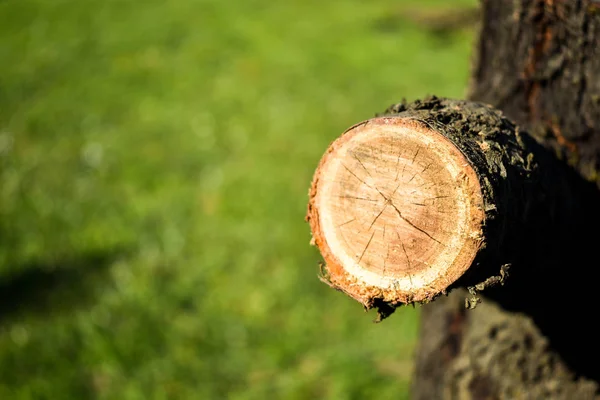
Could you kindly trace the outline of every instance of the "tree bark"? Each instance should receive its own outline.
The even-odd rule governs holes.
[[[536,232],[536,226],[528,223],[526,236],[534,246],[523,246],[511,268],[511,275],[504,287],[488,290],[482,304],[468,312],[463,306],[464,290],[458,290],[423,307],[419,348],[417,354],[413,394],[414,399],[584,399],[599,398],[600,368],[597,361],[600,354],[599,332],[596,326],[598,300],[595,294],[600,272],[596,248],[598,241],[600,168],[600,6],[592,1],[520,0],[508,2],[501,0],[482,1],[482,23],[476,61],[469,98],[495,105],[534,136],[561,165],[557,167],[568,179],[565,189],[577,204],[568,226],[561,223],[541,224],[544,228]],[[537,258],[546,249],[553,252],[552,257]],[[545,248],[540,236],[551,240]]]
[[[476,53],[476,63],[472,76],[469,98],[494,105],[532,134],[542,143],[575,168],[583,177],[600,185],[600,92],[600,2],[587,0],[517,0],[513,1],[485,0],[482,4],[482,26]]]

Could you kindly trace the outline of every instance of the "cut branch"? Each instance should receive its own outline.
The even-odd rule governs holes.
[[[534,216],[551,214],[552,205],[544,204],[543,177],[540,171],[551,173],[552,167],[538,168],[544,157],[539,146],[499,112],[484,104],[434,98],[393,106],[382,115],[351,127],[327,149],[315,173],[310,192],[307,219],[311,226],[314,242],[324,257],[329,284],[359,301],[367,308],[386,306],[392,308],[415,302],[427,302],[457,286],[469,287],[472,295],[492,284],[503,283],[506,270],[518,251],[523,225]],[[394,231],[395,235],[385,235],[385,229]],[[561,175],[552,177],[559,183]],[[470,300],[472,306],[477,303],[476,298]]]

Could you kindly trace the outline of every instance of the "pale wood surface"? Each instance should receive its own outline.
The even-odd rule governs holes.
[[[324,257],[330,283],[366,305],[378,298],[388,302],[402,302],[427,301],[442,292],[469,268],[481,244],[483,218],[483,199],[477,176],[466,158],[453,143],[441,134],[411,119],[396,117],[379,117],[355,125],[331,145],[323,157],[313,180],[308,218],[311,224],[314,240]]]

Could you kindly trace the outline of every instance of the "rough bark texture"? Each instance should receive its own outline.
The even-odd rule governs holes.
[[[575,0],[487,0],[482,2],[483,10],[483,24],[476,55],[478,59],[472,78],[470,98],[491,104],[500,109],[574,166],[586,178],[600,183],[600,141],[598,132],[600,117],[600,2]]]
[[[552,351],[549,341],[527,315],[503,311],[495,302],[485,299],[475,310],[465,310],[461,297],[467,294],[464,290],[458,290],[448,297],[437,300],[434,304],[428,305],[426,331],[427,348],[435,348],[436,352],[425,357],[422,345],[416,373],[418,378],[414,393],[415,399],[562,399],[577,400],[594,399],[597,386],[593,381],[576,377],[556,352]]]
[[[465,293],[459,290],[422,308],[421,332],[413,394],[414,399],[583,399],[600,398],[600,340],[600,333],[596,327],[598,298],[596,294],[600,271],[596,248],[600,198],[598,190],[600,159],[600,6],[590,1],[526,0],[488,0],[482,2],[483,14],[477,57],[469,98],[494,105],[535,137],[562,166],[557,167],[568,178],[562,196],[570,195],[577,205],[569,220],[533,221],[527,223],[522,245],[515,253],[510,278],[502,288],[488,290],[482,304],[472,311],[462,309]],[[559,215],[565,211],[557,200],[554,210]]]

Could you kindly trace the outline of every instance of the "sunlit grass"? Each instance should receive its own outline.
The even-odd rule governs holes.
[[[418,310],[401,310],[383,324],[372,324],[373,314],[364,315],[359,304],[321,284],[317,278],[319,254],[309,246],[310,232],[303,220],[311,175],[326,146],[347,127],[406,97],[411,99],[427,95],[462,96],[468,76],[472,32],[465,30],[439,36],[408,20],[393,15],[404,5],[396,1],[273,2],[261,1],[109,1],[99,2],[3,0],[0,4],[0,267],[2,287],[0,314],[0,399],[50,398],[155,399],[172,398],[208,399],[407,398]]]

